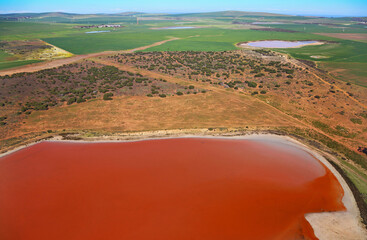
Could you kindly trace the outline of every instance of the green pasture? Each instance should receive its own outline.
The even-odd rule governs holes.
[[[317,61],[327,68],[341,66],[331,63],[349,63],[341,65],[346,67],[345,74],[338,77],[366,86],[365,73],[367,57],[367,43],[334,38],[312,34],[318,32],[342,32],[341,24],[322,26],[315,24],[289,23],[296,20],[308,20],[304,17],[274,16],[265,16],[260,20],[265,21],[290,20],[288,24],[269,25],[267,26],[298,31],[294,33],[269,31],[261,31],[245,29],[231,29],[233,18],[228,17],[225,12],[216,17],[210,15],[204,15],[200,18],[185,20],[141,20],[139,25],[135,25],[136,18],[132,16],[120,17],[93,17],[75,20],[73,24],[29,22],[10,22],[0,21],[0,40],[15,40],[40,39],[75,54],[85,54],[111,50],[124,50],[131,49],[152,44],[156,42],[175,37],[180,39],[147,49],[144,51],[222,51],[239,49],[234,44],[241,42],[263,40],[326,40],[334,42],[316,46],[308,46],[300,48],[278,49],[273,50],[289,54],[296,58]],[[76,22],[90,24],[113,22],[128,19],[135,21],[126,21],[125,28],[109,29],[76,29]],[[367,29],[352,23],[344,28],[344,33],[363,33]],[[187,25],[199,26],[202,28],[169,30],[151,29],[168,26],[178,26]],[[1,69],[27,64],[28,61],[3,62],[0,66]],[[245,16],[239,16],[239,20],[247,21],[256,20],[256,16],[249,15]],[[86,32],[95,30],[111,30],[107,33],[86,34]],[[0,50],[0,62],[5,60],[8,55]],[[352,79],[346,79],[346,76],[353,76]],[[322,58],[312,58],[317,55]]]
[[[36,60],[26,60],[24,61],[16,61],[4,62],[0,62],[0,70],[12,68],[21,66],[34,63],[40,62],[42,61]]]

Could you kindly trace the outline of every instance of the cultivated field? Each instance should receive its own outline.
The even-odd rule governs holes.
[[[148,51],[221,51],[238,49],[235,45],[239,42],[274,39],[283,40],[327,40],[333,43],[317,46],[312,46],[296,49],[282,49],[278,50],[294,57],[318,62],[328,70],[334,70],[334,63],[348,63],[340,70],[363,77],[357,81],[355,78],[349,79],[347,75],[337,76],[344,81],[349,81],[367,87],[365,72],[359,67],[354,67],[366,63],[367,49],[364,39],[367,29],[360,23],[361,19],[347,18],[330,18],[302,17],[294,16],[236,12],[231,11],[207,14],[155,15],[149,14],[129,13],[125,15],[115,16],[86,15],[76,16],[59,13],[43,14],[35,14],[31,19],[23,19],[22,22],[7,21],[5,17],[19,17],[19,15],[2,15],[3,20],[0,19],[0,29],[2,33],[0,40],[7,41],[40,39],[73,54],[85,54],[106,51],[126,50],[143,46],[174,37],[181,39],[147,50]],[[110,28],[106,33],[88,34],[84,33],[99,29],[83,29],[75,27],[82,25],[102,24],[107,23],[121,24],[124,28]],[[12,63],[3,61],[0,55],[0,69],[32,63],[18,59]],[[199,28],[169,30],[159,28],[169,26],[193,26]]]

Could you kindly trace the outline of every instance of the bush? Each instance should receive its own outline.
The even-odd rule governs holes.
[[[190,84],[189,89],[194,89],[194,87],[195,86],[191,85]]]
[[[87,102],[86,101],[86,100],[80,97],[80,98],[77,99],[77,103]]]
[[[362,124],[362,120],[358,118],[352,118],[349,120],[356,124]]]
[[[70,105],[74,103],[75,101],[76,103],[76,98],[74,97],[72,97],[68,99],[67,104]]]
[[[259,92],[262,94],[266,94],[268,92],[264,90],[263,90]]]
[[[256,88],[257,87],[257,83],[249,81],[248,84],[249,87]]]
[[[180,92],[175,93],[178,95],[183,95],[183,93],[179,91]]]
[[[112,100],[113,93],[105,93],[103,97],[103,100]]]
[[[167,96],[164,94],[160,94],[159,97],[164,98]]]

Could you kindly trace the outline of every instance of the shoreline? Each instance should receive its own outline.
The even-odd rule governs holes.
[[[180,134],[174,131],[170,133],[166,131],[157,131],[153,132],[139,132],[118,136],[85,137],[83,138],[74,137],[57,136],[47,139],[43,139],[24,145],[18,147],[9,151],[0,154],[0,158],[2,157],[44,141],[55,142],[86,143],[93,143],[130,142],[169,139],[182,138],[201,138],[224,139],[252,140],[275,141],[294,146],[299,148],[313,156],[317,160],[332,172],[342,187],[344,192],[342,201],[347,211],[310,213],[305,214],[305,218],[311,225],[317,238],[322,239],[367,239],[367,235],[366,226],[362,223],[362,219],[360,211],[353,193],[343,176],[329,161],[325,155],[328,155],[328,158],[333,158],[335,157],[317,148],[285,134],[281,135],[270,133],[257,133],[227,134],[211,132],[192,133],[188,134],[183,132]]]

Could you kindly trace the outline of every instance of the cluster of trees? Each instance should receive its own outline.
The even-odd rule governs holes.
[[[245,55],[238,51],[210,52],[182,51],[184,52],[144,52],[124,54],[120,54],[109,57],[120,63],[132,64],[139,68],[158,71],[166,74],[177,75],[181,75],[189,79],[199,81],[208,82],[212,84],[221,84],[235,89],[242,88],[246,86],[250,87],[254,87],[254,83],[249,85],[248,82],[236,80],[239,79],[247,79],[253,81],[257,79],[262,80],[270,78],[280,78],[285,77],[290,80],[293,79],[295,71],[294,67],[287,63],[283,63],[279,61],[263,61],[260,59]],[[271,56],[275,55],[271,50],[253,50],[262,55]]]

